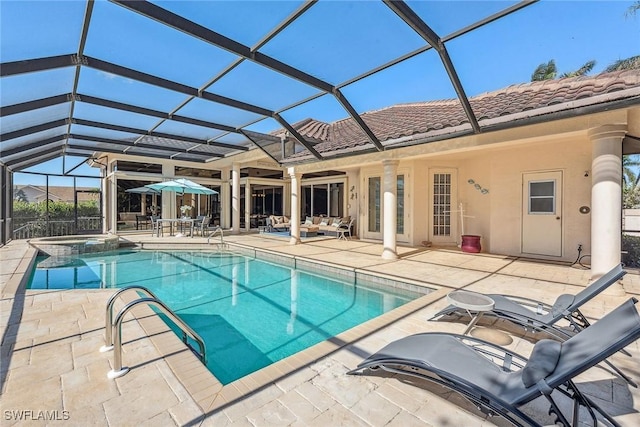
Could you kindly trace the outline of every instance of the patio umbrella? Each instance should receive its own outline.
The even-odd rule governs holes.
[[[159,191],[166,191],[175,192],[178,194],[203,194],[207,195],[218,194],[217,191],[210,189],[187,179],[181,178],[179,179],[146,185],[145,187]]]
[[[142,194],[146,194],[157,195],[161,194],[161,192],[152,188],[146,187],[136,187],[138,188],[133,188],[125,190],[125,192],[131,193]]]

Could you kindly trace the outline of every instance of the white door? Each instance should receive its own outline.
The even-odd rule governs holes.
[[[455,244],[458,238],[457,225],[457,219],[459,215],[457,211],[457,173],[455,169],[434,169],[430,170],[429,197],[430,203],[429,210],[430,214],[429,233],[429,238],[433,243],[440,244]]]
[[[553,171],[551,172],[529,173],[523,174],[523,209],[522,232],[522,253],[550,256],[562,256],[562,171]]]
[[[382,179],[382,175],[367,175],[365,178],[365,187],[367,191],[364,197],[366,208],[366,222],[364,232],[364,238],[381,240],[384,221],[383,209],[382,202],[383,202]],[[397,241],[404,242],[408,242],[410,238],[410,221],[409,223],[410,209],[409,198],[410,194],[408,186],[410,176],[408,170],[398,170],[396,179],[397,219]]]
[[[366,208],[366,214],[365,218],[366,222],[364,229],[364,237],[366,238],[379,240],[382,239],[382,177],[378,175],[371,176],[365,176],[365,183],[364,187],[366,192],[364,195],[364,200]]]

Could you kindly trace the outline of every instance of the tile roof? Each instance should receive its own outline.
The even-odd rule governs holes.
[[[553,112],[570,110],[587,105],[592,105],[634,97],[640,105],[640,91],[627,89],[640,88],[640,69],[601,73],[595,76],[567,78],[520,84],[468,98],[481,128],[500,122],[514,121],[526,117],[539,116]],[[383,144],[387,145],[401,138],[416,135],[426,137],[463,130],[471,131],[471,126],[458,98],[434,101],[400,104],[365,113],[360,116]],[[353,119],[349,118],[330,123],[326,123],[312,119],[307,119],[292,125],[297,131],[311,142],[315,143],[314,148],[324,156],[328,157],[337,152],[365,150],[374,146]],[[309,155],[308,150],[290,156],[287,160],[296,161]],[[610,94],[605,100],[598,96]]]

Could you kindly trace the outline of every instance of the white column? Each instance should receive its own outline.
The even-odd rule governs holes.
[[[382,259],[397,259],[396,237],[397,231],[397,174],[398,160],[384,160],[382,163],[384,168],[383,177],[383,248]]]
[[[109,233],[117,234],[117,224],[118,220],[117,203],[117,179],[114,174],[109,177],[105,179],[107,187],[108,185],[107,200],[107,204],[108,210],[104,210],[108,213],[109,222],[108,220]]]
[[[239,233],[240,229],[240,167],[238,163],[233,163],[232,168],[232,204],[231,202],[232,210],[232,232],[235,234]]]
[[[622,202],[621,190],[622,182],[622,141],[626,132],[626,125],[606,125],[588,131],[592,146],[592,152],[591,233],[591,276],[592,280],[600,277],[621,262],[621,240],[622,226],[621,222]],[[620,284],[608,289],[617,293],[624,292]]]
[[[231,226],[230,211],[229,207],[231,206],[231,189],[229,180],[230,170],[229,168],[221,168],[221,184],[220,199],[221,209],[220,226],[223,228],[230,228]]]
[[[252,198],[250,180],[247,178],[245,186],[245,210],[243,214],[245,219],[245,231],[250,231],[251,227],[250,219],[251,219]]]
[[[287,169],[291,179],[291,197],[290,228],[290,244],[295,245],[300,243],[300,192],[301,190],[300,181],[302,174],[294,170],[296,169],[292,167]]]
[[[176,201],[177,197],[178,197],[175,192],[163,191],[162,193],[161,212],[162,210],[161,217],[167,219],[172,219],[177,217],[178,215],[177,211],[178,209]],[[162,164],[162,174],[163,178],[173,179],[175,175],[175,169],[173,165],[169,164]]]

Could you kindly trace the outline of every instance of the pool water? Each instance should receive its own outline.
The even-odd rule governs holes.
[[[115,288],[141,284],[151,290],[203,338],[206,344],[207,366],[222,383],[226,384],[279,360],[334,336],[350,328],[402,305],[420,296],[415,292],[391,290],[387,291],[326,277],[238,255],[203,252],[131,250],[120,250],[65,259],[39,258],[28,285],[32,289]]]

